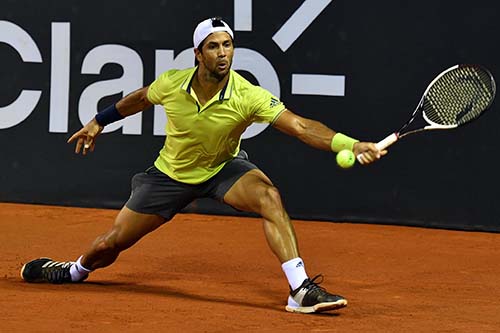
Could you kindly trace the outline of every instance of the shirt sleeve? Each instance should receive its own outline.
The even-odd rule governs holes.
[[[168,71],[161,74],[154,82],[149,85],[147,96],[148,100],[153,104],[162,104],[163,99],[166,97],[171,90],[172,86],[172,83],[169,77],[170,71]]]
[[[252,97],[251,107],[253,111],[253,122],[268,123],[273,123],[284,110],[286,109],[284,104],[278,98],[268,91],[262,87],[256,86],[252,93]]]

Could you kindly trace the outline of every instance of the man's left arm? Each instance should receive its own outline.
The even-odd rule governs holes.
[[[362,154],[360,160],[361,164],[368,164],[374,162],[387,153],[386,150],[380,151],[376,148],[375,144],[371,142],[360,142],[345,135],[337,132],[331,129],[322,123],[318,121],[302,117],[295,114],[289,110],[284,110],[273,123],[273,127],[286,134],[296,137],[308,145],[321,150],[338,152],[343,149],[349,149],[353,151],[356,156]]]

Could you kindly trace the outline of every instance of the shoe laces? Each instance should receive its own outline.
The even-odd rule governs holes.
[[[318,290],[324,292],[326,292],[326,289],[318,285],[323,282],[323,278],[324,279],[322,274],[318,274],[308,281],[307,289],[311,290]]]
[[[48,281],[53,282],[61,282],[69,278],[69,269],[73,263],[69,262],[47,261],[42,267],[42,274]]]

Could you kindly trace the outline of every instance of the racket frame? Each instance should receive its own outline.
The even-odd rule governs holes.
[[[384,150],[406,135],[428,130],[449,129],[453,129],[458,127],[458,124],[452,125],[444,125],[435,123],[429,119],[423,110],[421,112],[423,120],[429,125],[402,133],[413,121],[419,112],[423,107],[425,97],[433,85],[443,76],[449,72],[458,68],[469,66],[478,67],[489,74],[492,82],[493,92],[493,96],[489,104],[484,110],[488,109],[491,105],[494,99],[496,92],[496,83],[490,71],[478,65],[461,64],[457,64],[445,70],[438,75],[430,82],[422,95],[420,101],[409,119],[398,131],[391,134],[377,143],[375,144],[378,150]],[[359,162],[360,160],[362,153],[356,156]]]

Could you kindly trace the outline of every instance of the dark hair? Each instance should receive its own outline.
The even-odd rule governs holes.
[[[222,21],[222,17],[216,16],[218,17],[215,17],[211,18],[212,23],[212,27],[224,27],[224,23]]]

